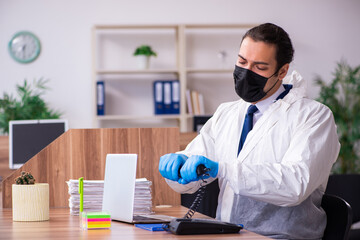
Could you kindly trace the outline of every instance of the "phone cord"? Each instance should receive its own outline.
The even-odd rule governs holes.
[[[187,219],[191,219],[196,212],[196,211],[200,204],[203,198],[206,191],[206,186],[207,180],[206,182],[203,178],[203,176],[209,176],[208,172],[210,169],[205,168],[203,169],[204,173],[203,174],[199,176],[201,180],[200,185],[198,192],[194,201],[190,207],[188,211],[184,216],[183,218]]]

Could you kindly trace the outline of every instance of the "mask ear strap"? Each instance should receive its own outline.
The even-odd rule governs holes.
[[[273,89],[279,80],[279,77],[277,80],[271,88],[267,91],[264,93],[266,94]],[[278,73],[281,68],[282,67],[278,68],[276,72],[267,79],[270,79],[271,78]]]
[[[286,65],[285,63],[284,65],[283,65],[277,69],[277,70],[270,78],[277,74],[279,74],[279,71],[282,70],[280,69]]]
[[[273,89],[279,80],[279,77],[277,80],[271,88],[267,91],[264,93],[266,94]]]
[[[275,75],[278,74],[279,70],[283,67],[279,67],[275,72],[275,73],[268,78],[269,79]]]
[[[268,79],[272,78],[273,76],[277,74],[279,70],[277,70],[274,74],[267,78]]]

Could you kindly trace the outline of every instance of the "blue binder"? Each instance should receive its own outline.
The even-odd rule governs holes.
[[[180,84],[178,80],[175,80],[170,83],[172,83],[171,92],[171,113],[174,114],[180,114]]]
[[[172,94],[171,96],[172,81],[164,81],[163,84],[164,108],[164,113],[167,114],[171,114],[172,112]]]
[[[136,227],[150,231],[165,231],[162,226],[164,224],[160,223],[162,224],[135,224],[135,228]]]
[[[104,115],[105,113],[105,90],[104,81],[97,81],[97,115]]]
[[[154,81],[153,85],[154,101],[154,113],[157,114],[163,114],[164,112],[164,103],[163,98],[164,100],[163,91],[163,82],[161,81]]]

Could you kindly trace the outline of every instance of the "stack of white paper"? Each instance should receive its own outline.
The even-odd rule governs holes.
[[[103,190],[104,184],[104,180],[83,180],[83,210],[87,212],[97,212],[102,210]],[[145,177],[140,179],[136,179],[135,187],[134,206],[134,215],[145,214],[152,213],[152,201],[151,188],[152,182],[147,180]],[[80,203],[80,196],[78,190],[79,181],[71,179],[72,180],[67,181],[68,187],[68,191],[70,195],[69,201],[70,213],[72,215],[79,215]]]
[[[101,211],[102,207],[103,190],[104,184],[104,180],[83,180],[83,210],[87,212],[96,212]],[[72,180],[67,181],[68,187],[68,191],[70,195],[69,201],[70,213],[72,215],[79,215],[80,203],[80,196],[78,191],[79,180]]]
[[[151,188],[152,182],[147,180],[146,178],[142,178],[140,179],[136,179],[135,189],[134,206],[134,215],[145,214],[153,213],[152,212],[152,201]]]

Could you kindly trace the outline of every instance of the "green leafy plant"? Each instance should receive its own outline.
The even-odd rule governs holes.
[[[137,47],[134,53],[132,54],[135,56],[140,55],[144,55],[150,57],[150,56],[154,56],[156,57],[157,55],[152,49],[149,45],[142,45],[138,47]]]
[[[42,98],[42,96],[48,88],[47,89],[46,85],[49,80],[42,79],[34,80],[32,85],[25,80],[22,86],[17,84],[16,88],[19,98],[18,99],[9,94],[4,93],[2,99],[0,99],[0,132],[8,133],[9,129],[9,121],[14,120],[20,120],[43,119],[58,119],[61,115],[61,113],[50,109]]]
[[[325,104],[332,110],[337,126],[338,134],[341,147],[338,160],[334,166],[333,171],[335,173],[360,173],[360,158],[359,154],[360,140],[360,65],[354,68],[350,67],[344,60],[337,64],[337,67],[334,74],[334,78],[330,84],[326,85],[324,81],[318,76],[315,81],[321,87],[319,101]]]
[[[32,175],[31,173],[22,171],[20,176],[14,179],[14,180],[17,185],[22,185],[35,184],[35,179]]]

